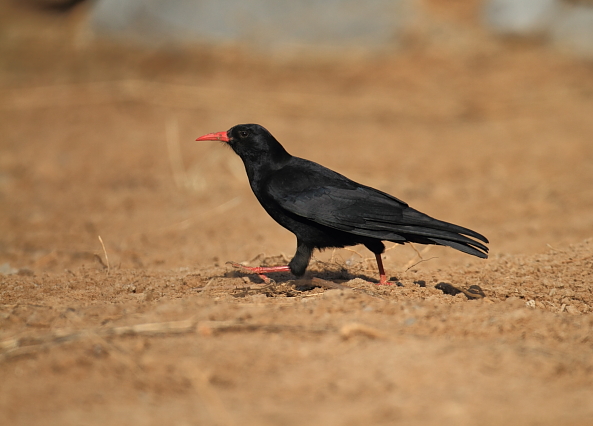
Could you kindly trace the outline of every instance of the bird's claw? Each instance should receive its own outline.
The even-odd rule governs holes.
[[[235,268],[248,268],[248,267],[239,263],[231,261],[228,261],[224,264],[230,265]]]
[[[228,264],[235,268],[240,269],[242,269],[248,272],[255,273],[267,284],[270,284],[274,281],[265,275],[261,273],[261,267],[252,267],[241,264],[236,262],[228,261],[225,263]]]

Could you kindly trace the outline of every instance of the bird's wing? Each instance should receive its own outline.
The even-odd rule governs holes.
[[[482,257],[488,248],[484,245],[466,236],[470,236],[488,243],[485,237],[469,229],[435,219],[409,207],[406,203],[390,195],[370,187],[359,184],[318,164],[302,160],[307,162],[296,166],[285,167],[273,175],[266,185],[267,194],[282,208],[294,214],[323,225],[353,234],[397,242],[411,241],[411,236],[427,239],[431,242],[447,245],[462,251]]]

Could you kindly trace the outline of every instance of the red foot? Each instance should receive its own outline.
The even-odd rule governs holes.
[[[290,269],[288,265],[268,267],[251,267],[247,266],[234,262],[226,262],[236,268],[242,269],[249,272],[257,274],[264,282],[269,283],[270,279],[264,274],[272,272],[290,272]]]
[[[380,254],[376,254],[376,259],[380,275],[380,281],[378,285],[391,285],[396,284],[387,280],[382,261],[381,256]]]
[[[380,278],[380,283],[379,281],[378,285],[394,285],[395,283],[388,280],[386,276],[387,275],[381,275]]]

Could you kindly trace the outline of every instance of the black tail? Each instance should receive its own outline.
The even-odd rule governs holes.
[[[427,244],[434,244],[447,246],[468,254],[483,258],[487,258],[489,249],[484,243],[489,243],[488,239],[482,235],[472,230],[450,223],[435,219],[409,207],[404,212],[404,220],[407,225],[400,225],[395,227],[394,232],[400,232],[406,236],[409,241]]]
[[[462,252],[476,256],[484,259],[488,258],[488,248],[480,243],[474,242],[473,244],[469,243],[465,244],[453,241],[435,238],[429,238],[437,244],[447,246],[458,250]]]

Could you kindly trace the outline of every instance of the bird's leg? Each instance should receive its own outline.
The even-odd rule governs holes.
[[[234,262],[229,262],[233,267],[242,269],[252,273],[258,274],[258,275],[264,282],[269,283],[270,279],[264,274],[274,272],[290,272],[290,269],[288,265],[277,266],[267,267],[251,267],[247,266]]]
[[[375,254],[378,267],[380,276],[380,280],[379,285],[392,285],[393,283],[387,280],[380,253]]]

